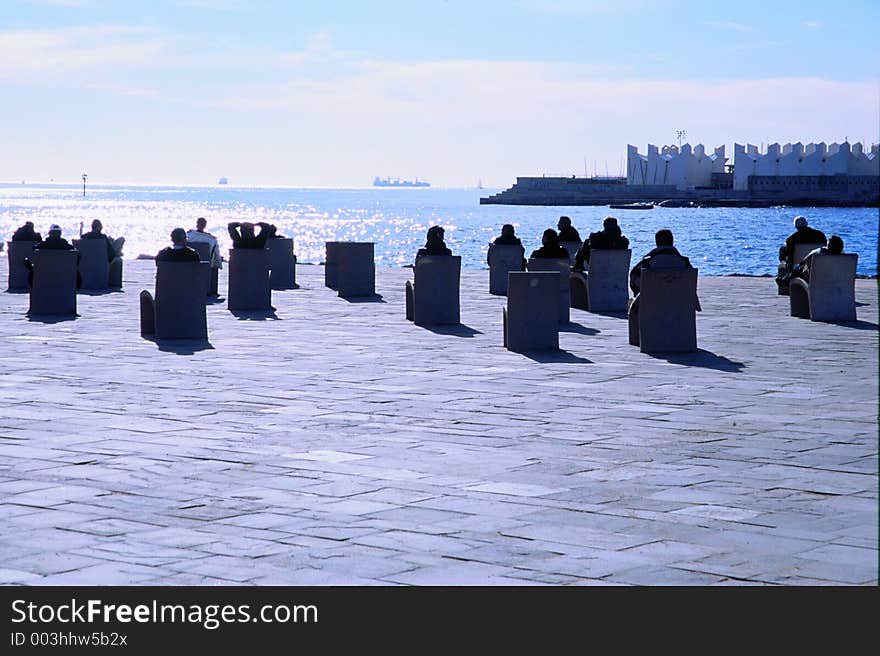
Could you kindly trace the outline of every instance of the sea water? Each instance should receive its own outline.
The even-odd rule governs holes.
[[[81,185],[0,184],[0,239],[8,240],[15,229],[29,219],[45,237],[51,223],[59,224],[68,238],[79,236],[80,224],[87,231],[93,219],[101,220],[106,234],[125,237],[125,258],[154,254],[169,243],[169,234],[174,227],[193,228],[197,217],[203,216],[224,250],[232,245],[226,228],[229,221],[269,222],[277,226],[279,234],[293,238],[299,263],[322,263],[325,241],[373,241],[377,266],[410,265],[430,226],[443,225],[448,246],[462,258],[464,268],[486,268],[486,249],[504,223],[513,223],[528,253],[540,246],[541,233],[548,227],[555,228],[560,215],[568,215],[583,238],[602,227],[603,217],[614,214],[630,242],[634,259],[651,250],[655,231],[666,226],[674,231],[676,245],[704,275],[763,275],[776,273],[779,247],[793,230],[792,221],[797,214],[806,216],[811,226],[843,238],[846,252],[859,253],[858,274],[877,275],[878,215],[877,208],[657,208],[650,210],[611,210],[607,207],[555,207],[480,205],[478,200],[497,191],[482,189],[326,189],[248,188],[228,186],[88,186],[84,197]]]

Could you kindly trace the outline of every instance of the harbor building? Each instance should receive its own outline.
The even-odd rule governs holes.
[[[640,154],[635,146],[627,145],[627,185],[672,185],[678,190],[713,186],[713,174],[725,174],[725,146],[716,147],[713,154],[707,154],[703,144],[699,144],[692,148],[689,143],[680,147],[674,145],[659,147],[649,143],[647,155]]]
[[[627,145],[627,177],[517,177],[516,184],[504,191],[480,200],[480,204],[557,205],[661,204],[668,206],[707,206],[764,207],[778,205],[801,206],[879,206],[880,199],[880,145],[874,143],[868,151],[861,143],[844,143],[771,144],[764,153],[752,144],[735,144],[733,165],[728,163],[723,145],[708,155],[703,145],[663,146],[648,145],[647,155],[640,154],[635,146]]]

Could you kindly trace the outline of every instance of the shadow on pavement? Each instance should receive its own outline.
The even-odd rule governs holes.
[[[601,332],[597,329],[573,322],[570,322],[566,324],[560,324],[559,329],[560,332],[564,332],[588,335],[595,335]]]
[[[483,333],[463,324],[458,324],[456,325],[445,325],[419,326],[437,334],[447,335],[461,337],[470,338]]]
[[[746,365],[740,362],[733,361],[727,358],[699,348],[697,351],[690,353],[651,353],[645,354],[658,359],[662,359],[674,364],[712,369],[727,372],[739,373],[744,369]]]
[[[559,350],[529,351],[518,353],[538,363],[559,363],[582,364],[592,364],[591,360],[577,356],[567,351],[561,349]]]
[[[256,321],[275,320],[280,320],[280,318],[276,315],[274,307],[272,310],[264,311],[230,311],[237,319],[242,320]]]
[[[180,355],[192,355],[197,352],[209,350],[215,350],[209,341],[173,340],[161,340],[151,339],[158,347],[159,351],[174,353]]]
[[[854,329],[861,330],[872,330],[877,331],[880,326],[876,323],[859,320],[854,321],[845,321],[847,322],[840,321],[826,322],[831,324]]]
[[[28,321],[44,323],[45,324],[52,324],[75,320],[81,316],[79,314],[73,315],[34,315],[26,314]]]
[[[374,294],[376,295],[361,297],[339,297],[346,301],[353,304],[364,303],[386,303],[383,297],[379,294]]]

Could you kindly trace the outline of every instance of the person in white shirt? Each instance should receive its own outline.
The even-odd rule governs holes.
[[[219,269],[222,268],[222,258],[217,239],[210,233],[205,230],[208,221],[203,217],[198,217],[195,230],[191,229],[186,233],[187,241],[191,243],[201,242],[202,243],[207,243],[211,245],[211,256],[210,258],[211,268],[210,296],[218,296],[218,287]]]

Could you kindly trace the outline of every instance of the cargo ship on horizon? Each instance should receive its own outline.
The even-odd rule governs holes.
[[[414,181],[406,180],[400,180],[400,178],[391,179],[390,177],[383,178],[376,176],[373,182],[373,186],[378,187],[412,187],[423,188],[430,187],[430,183],[426,181],[420,181],[417,177]]]

